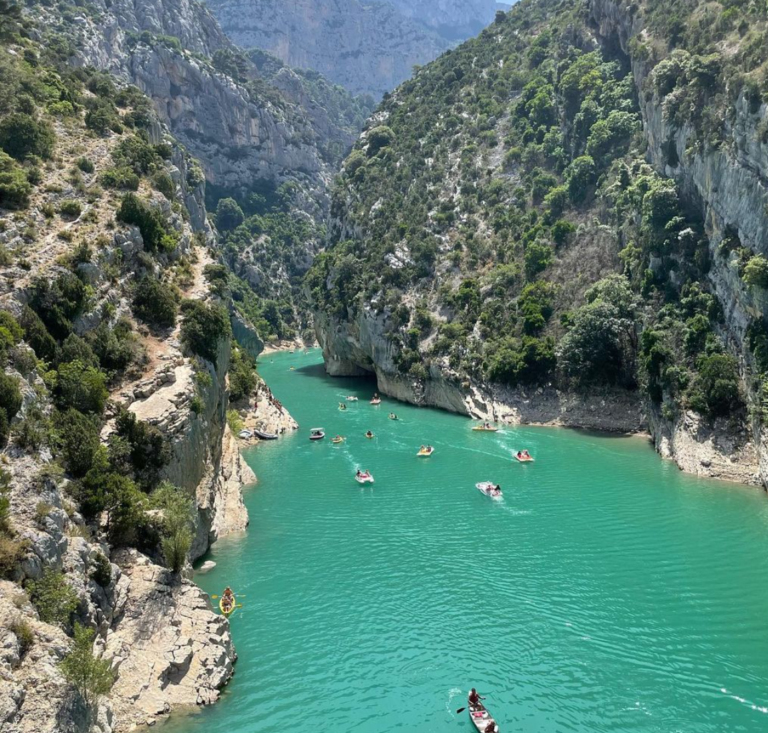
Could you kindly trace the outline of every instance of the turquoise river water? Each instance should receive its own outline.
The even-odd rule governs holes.
[[[560,429],[508,428],[496,434],[472,433],[469,419],[385,401],[381,407],[371,407],[372,381],[327,379],[318,352],[264,356],[259,371],[300,424],[301,430],[246,454],[260,481],[245,497],[252,523],[246,535],[219,541],[208,556],[218,567],[196,579],[212,595],[229,583],[245,605],[230,619],[239,657],[236,674],[217,705],[194,715],[172,719],[163,733],[359,732],[368,733],[474,731],[466,713],[456,715],[472,685],[478,687],[504,733],[606,732],[713,733],[768,730],[768,502],[761,491],[691,478],[657,457],[645,439],[604,436]],[[491,501],[473,487],[486,479],[502,484],[504,501]],[[511,462],[511,450],[526,447],[538,460],[529,466]],[[356,467],[372,470],[376,485],[362,488],[352,478]],[[330,436],[321,443],[309,443],[309,428],[325,427]],[[429,442],[437,448],[431,459],[416,458],[419,445]],[[349,393],[361,399],[341,413],[337,404]],[[333,446],[328,438],[338,433],[348,438],[342,446]],[[402,419],[389,421],[391,409]],[[378,437],[365,440],[368,428]]]

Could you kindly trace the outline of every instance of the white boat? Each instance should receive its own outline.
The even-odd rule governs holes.
[[[254,430],[254,435],[261,440],[270,441],[277,440],[279,436],[275,433],[270,433],[258,429]]]
[[[377,406],[381,404],[381,399],[377,398],[375,398],[370,401],[371,406],[372,405]]]
[[[361,484],[374,483],[374,479],[370,472],[366,471],[355,475],[355,480]]]
[[[513,452],[513,456],[518,462],[525,463],[530,462],[534,462],[535,459],[530,456],[527,452],[521,451]]]
[[[470,717],[476,729],[481,733],[490,733],[491,730],[494,733],[499,733],[499,726],[481,702],[477,706],[469,705],[468,708]],[[494,727],[488,727],[492,725]]]
[[[310,441],[317,441],[321,440],[325,438],[325,433],[323,428],[313,428],[310,432]]]
[[[351,402],[356,402],[358,401],[358,397],[354,396],[347,396],[346,399],[346,401]]]
[[[249,439],[253,437],[253,432],[247,429],[244,429],[239,432],[238,437],[241,439],[245,439],[245,440]]]
[[[431,456],[434,452],[434,448],[431,446],[426,446],[428,447],[423,447],[418,451],[417,456],[420,457],[427,457]]]
[[[476,488],[482,493],[490,498],[495,499],[501,499],[503,496],[501,489],[496,489],[497,485],[492,482],[483,482],[476,484]]]

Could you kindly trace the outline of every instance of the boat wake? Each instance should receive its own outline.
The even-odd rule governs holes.
[[[459,688],[452,688],[448,694],[448,699],[446,702],[446,709],[449,714],[452,718],[456,717],[455,713],[453,709],[455,706],[452,702],[456,696],[463,696],[463,691]]]

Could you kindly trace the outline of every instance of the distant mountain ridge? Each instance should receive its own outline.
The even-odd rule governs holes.
[[[240,47],[264,49],[292,67],[313,69],[356,94],[369,94],[379,98],[411,76],[413,67],[432,61],[459,41],[474,35],[492,20],[498,5],[494,0],[435,0],[427,3],[416,0],[389,0],[385,2],[366,2],[356,0],[206,0],[225,33]]]

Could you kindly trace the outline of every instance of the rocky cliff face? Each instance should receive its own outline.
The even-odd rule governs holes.
[[[209,4],[227,35],[240,47],[265,49],[291,66],[316,70],[356,94],[369,94],[379,98],[410,76],[413,66],[426,63],[450,47],[450,42],[414,19],[406,17],[391,5],[383,3],[370,4],[352,0],[299,0],[289,3],[273,0],[210,0]]]
[[[725,324],[726,336],[740,356],[746,386],[752,393],[752,399],[759,406],[763,398],[760,385],[754,385],[755,358],[749,343],[748,329],[752,323],[768,323],[768,299],[764,291],[746,285],[739,273],[739,253],[732,251],[723,255],[718,252],[724,241],[735,233],[737,241],[749,252],[768,255],[768,140],[764,133],[768,108],[764,101],[750,101],[748,86],[738,90],[736,79],[731,81],[730,95],[735,97],[722,122],[716,145],[702,143],[700,131],[693,122],[675,120],[665,111],[671,95],[654,91],[652,80],[655,69],[661,59],[642,45],[654,38],[643,13],[632,13],[627,6],[608,0],[591,0],[589,4],[591,16],[598,27],[601,41],[620,48],[630,61],[641,107],[649,157],[656,169],[676,181],[691,202],[699,207],[704,221],[712,263],[708,278],[726,313]],[[668,455],[685,454],[668,436],[678,434],[684,442],[696,433],[696,420],[687,426],[671,425],[662,419],[657,424],[657,433],[662,437],[662,451]],[[761,480],[768,487],[768,435],[762,420],[755,418],[752,428]],[[670,149],[675,151],[671,160]]]
[[[200,3],[183,0],[150,0],[140,3],[99,0],[73,17],[39,5],[38,9],[48,32],[64,34],[74,45],[76,63],[103,69],[136,85],[152,100],[162,121],[200,162],[209,182],[222,189],[250,189],[257,181],[266,181],[276,186],[288,179],[300,182],[316,205],[322,207],[333,166],[349,145],[361,120],[352,122],[302,106],[301,81],[284,68],[278,85],[267,81],[241,51],[234,48],[208,10]]]
[[[436,30],[445,37],[461,40],[476,34],[493,20],[498,5],[495,0],[387,0],[405,16],[417,19],[429,27]]]
[[[728,72],[728,53],[755,69],[762,59],[734,49],[749,26],[723,23],[720,38],[693,13],[689,37],[675,43],[699,47],[689,52],[666,47],[658,29],[693,11],[681,3],[663,12],[651,2],[626,6],[606,0],[563,6],[544,0],[521,3],[481,35],[425,69],[380,107],[346,164],[334,198],[333,249],[316,264],[309,282],[319,311],[316,322],[329,374],[375,373],[382,391],[417,404],[429,404],[479,417],[632,430],[650,429],[661,453],[693,473],[751,483],[766,483],[764,380],[765,288],[745,280],[745,262],[757,268],[766,246],[766,107],[757,81]],[[634,326],[597,361],[629,370],[591,382],[589,390],[570,388],[582,380],[585,365],[579,321],[593,334],[619,301],[598,295],[609,281],[624,290]],[[693,395],[704,383],[697,372],[715,361],[726,366],[732,398],[714,411]],[[696,320],[712,334],[696,344],[692,339],[694,291],[713,306]],[[587,67],[609,76],[588,92]],[[597,386],[619,382],[631,388],[602,392]],[[657,194],[671,205],[665,210],[654,208]],[[709,76],[696,78],[705,57]],[[569,372],[573,355],[580,366]]]

